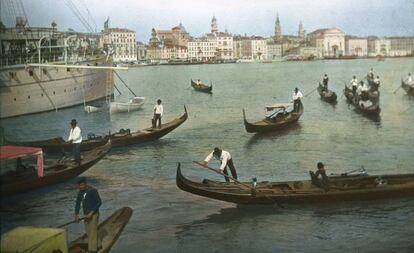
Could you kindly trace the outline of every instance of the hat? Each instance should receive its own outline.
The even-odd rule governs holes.
[[[213,155],[218,156],[220,156],[221,152],[221,151],[222,150],[217,147],[215,147],[213,153]]]
[[[76,125],[77,123],[76,119],[72,119],[71,123],[69,124],[73,125]]]
[[[78,184],[85,183],[86,183],[86,177],[80,177],[78,181],[77,182]]]
[[[318,162],[317,164],[317,168],[320,169],[324,167],[324,164],[322,162]]]
[[[162,102],[160,98],[159,100],[158,98],[157,103],[161,103]]]
[[[299,89],[297,87],[293,90],[298,91]]]

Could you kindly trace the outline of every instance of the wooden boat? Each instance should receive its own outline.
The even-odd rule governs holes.
[[[304,180],[280,182],[257,182],[256,187],[251,188],[232,182],[229,183],[206,180],[202,182],[194,182],[184,177],[181,172],[179,163],[176,175],[176,185],[183,191],[213,199],[240,204],[292,204],[315,203],[332,202],[355,201],[381,199],[387,198],[414,197],[414,174],[384,175],[374,175],[372,176],[365,174],[350,176],[340,176],[330,177],[329,187],[325,189],[314,185],[311,180]],[[251,182],[245,182],[244,184],[253,186]]]
[[[249,123],[246,119],[245,111],[243,108],[243,115],[244,123],[246,131],[250,133],[263,132],[274,131],[288,126],[298,121],[304,111],[304,107],[302,103],[299,106],[299,112],[293,112],[293,110],[290,112],[286,112],[285,109],[291,104],[278,104],[271,106],[265,107],[269,110],[274,109],[283,109],[283,112],[277,113],[274,118],[266,117],[265,119],[258,121],[254,123]]]
[[[132,215],[133,211],[130,207],[123,207],[117,211],[104,221],[98,225],[98,236],[99,240],[102,244],[102,248],[101,248],[96,252],[100,253],[106,253],[110,251],[112,247],[118,239],[127,223],[128,223]],[[88,248],[88,238],[86,233],[69,244],[69,253],[87,252]]]
[[[191,79],[191,86],[197,91],[208,93],[212,93],[212,85],[208,86],[202,83],[198,84]]]
[[[101,110],[103,108],[94,106],[87,105],[85,106],[84,107],[85,112],[90,113],[97,112]]]
[[[134,97],[134,98],[127,102],[111,102],[110,105],[110,111],[111,113],[115,113],[126,112],[135,111],[139,109],[143,106],[145,101],[145,97]]]
[[[158,139],[164,136],[169,133],[175,129],[187,120],[188,116],[187,110],[184,105],[184,110],[185,110],[184,114],[180,117],[169,122],[161,125],[161,128],[154,128],[150,127],[137,132],[121,131],[117,133],[111,134],[110,137],[112,141],[112,145],[115,147],[128,145],[137,144]]]
[[[337,101],[337,97],[336,93],[331,90],[328,89],[326,92],[320,82],[317,90],[322,100],[323,100],[329,103],[336,103]]]
[[[8,145],[25,146],[34,147],[38,147],[42,149],[46,153],[57,153],[72,152],[73,144],[66,142],[62,137],[51,138],[51,139],[35,141],[23,142],[12,141],[5,139],[5,143]],[[91,135],[87,139],[82,141],[81,146],[81,151],[87,151],[92,149],[103,145],[108,142],[109,136],[104,137]]]
[[[111,147],[111,142],[109,141],[104,145],[83,153],[82,154],[82,158],[80,166],[72,160],[46,160],[43,171],[43,175],[40,176],[35,170],[28,168],[23,171],[17,172],[6,173],[0,177],[1,187],[1,195],[4,196],[28,191],[34,189],[62,182],[75,177],[81,174],[102,159]],[[2,160],[2,162],[14,162],[10,165],[15,165],[15,160]]]
[[[414,83],[410,84],[409,84],[403,80],[401,80],[401,87],[405,90],[408,95],[413,96],[414,96]]]
[[[358,98],[354,99],[354,94],[352,90],[345,85],[344,92],[345,97],[346,97],[348,102],[354,105],[354,106],[357,111],[362,113],[368,116],[377,116],[381,113],[381,109],[379,105],[379,99],[376,103],[372,102],[369,106],[364,106],[364,102],[359,100]],[[378,92],[377,96],[379,97],[379,91],[375,91]]]

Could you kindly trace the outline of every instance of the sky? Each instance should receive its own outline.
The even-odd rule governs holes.
[[[233,34],[242,34],[263,36],[267,37],[273,35],[276,16],[278,13],[283,34],[297,34],[299,22],[303,23],[306,32],[311,32],[320,28],[337,27],[347,34],[359,36],[375,35],[380,36],[414,36],[414,0],[288,0],[165,0],[1,0],[1,19],[7,26],[11,25],[10,2],[17,6],[18,1],[22,1],[30,26],[34,27],[45,26],[50,26],[52,20],[56,22],[59,30],[65,31],[69,28],[78,31],[86,31],[86,30],[66,2],[72,1],[79,11],[91,25],[95,27],[94,20],[98,31],[103,30],[103,24],[109,16],[111,27],[127,28],[135,31],[137,35],[137,40],[148,43],[152,28],[167,31],[181,22],[189,33],[193,36],[198,37],[210,31],[210,24],[212,16],[216,16],[220,32],[226,29]],[[14,13],[20,13],[17,9]]]

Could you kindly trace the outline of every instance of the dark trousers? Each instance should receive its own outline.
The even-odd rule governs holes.
[[[81,159],[80,153],[80,149],[81,143],[74,143],[73,146],[73,154],[75,162],[80,163]]]
[[[231,159],[227,161],[227,164],[223,171],[224,174],[228,176],[227,166],[228,167],[229,167],[233,178],[236,179],[237,179],[237,173],[233,163],[232,159]],[[225,177],[226,182],[230,182],[230,179],[227,177]]]
[[[159,122],[158,125],[159,128],[161,128],[161,114],[154,114],[153,123],[153,128],[155,128],[157,124],[157,120]]]
[[[298,112],[301,105],[301,103],[300,99],[296,99],[295,101],[294,99],[294,112]]]

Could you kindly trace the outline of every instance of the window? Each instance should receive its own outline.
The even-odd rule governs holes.
[[[32,69],[30,69],[29,72],[29,76],[33,76],[33,74],[34,74]]]
[[[42,71],[43,69],[43,74],[45,74],[46,75],[47,73],[47,69],[43,68]]]

